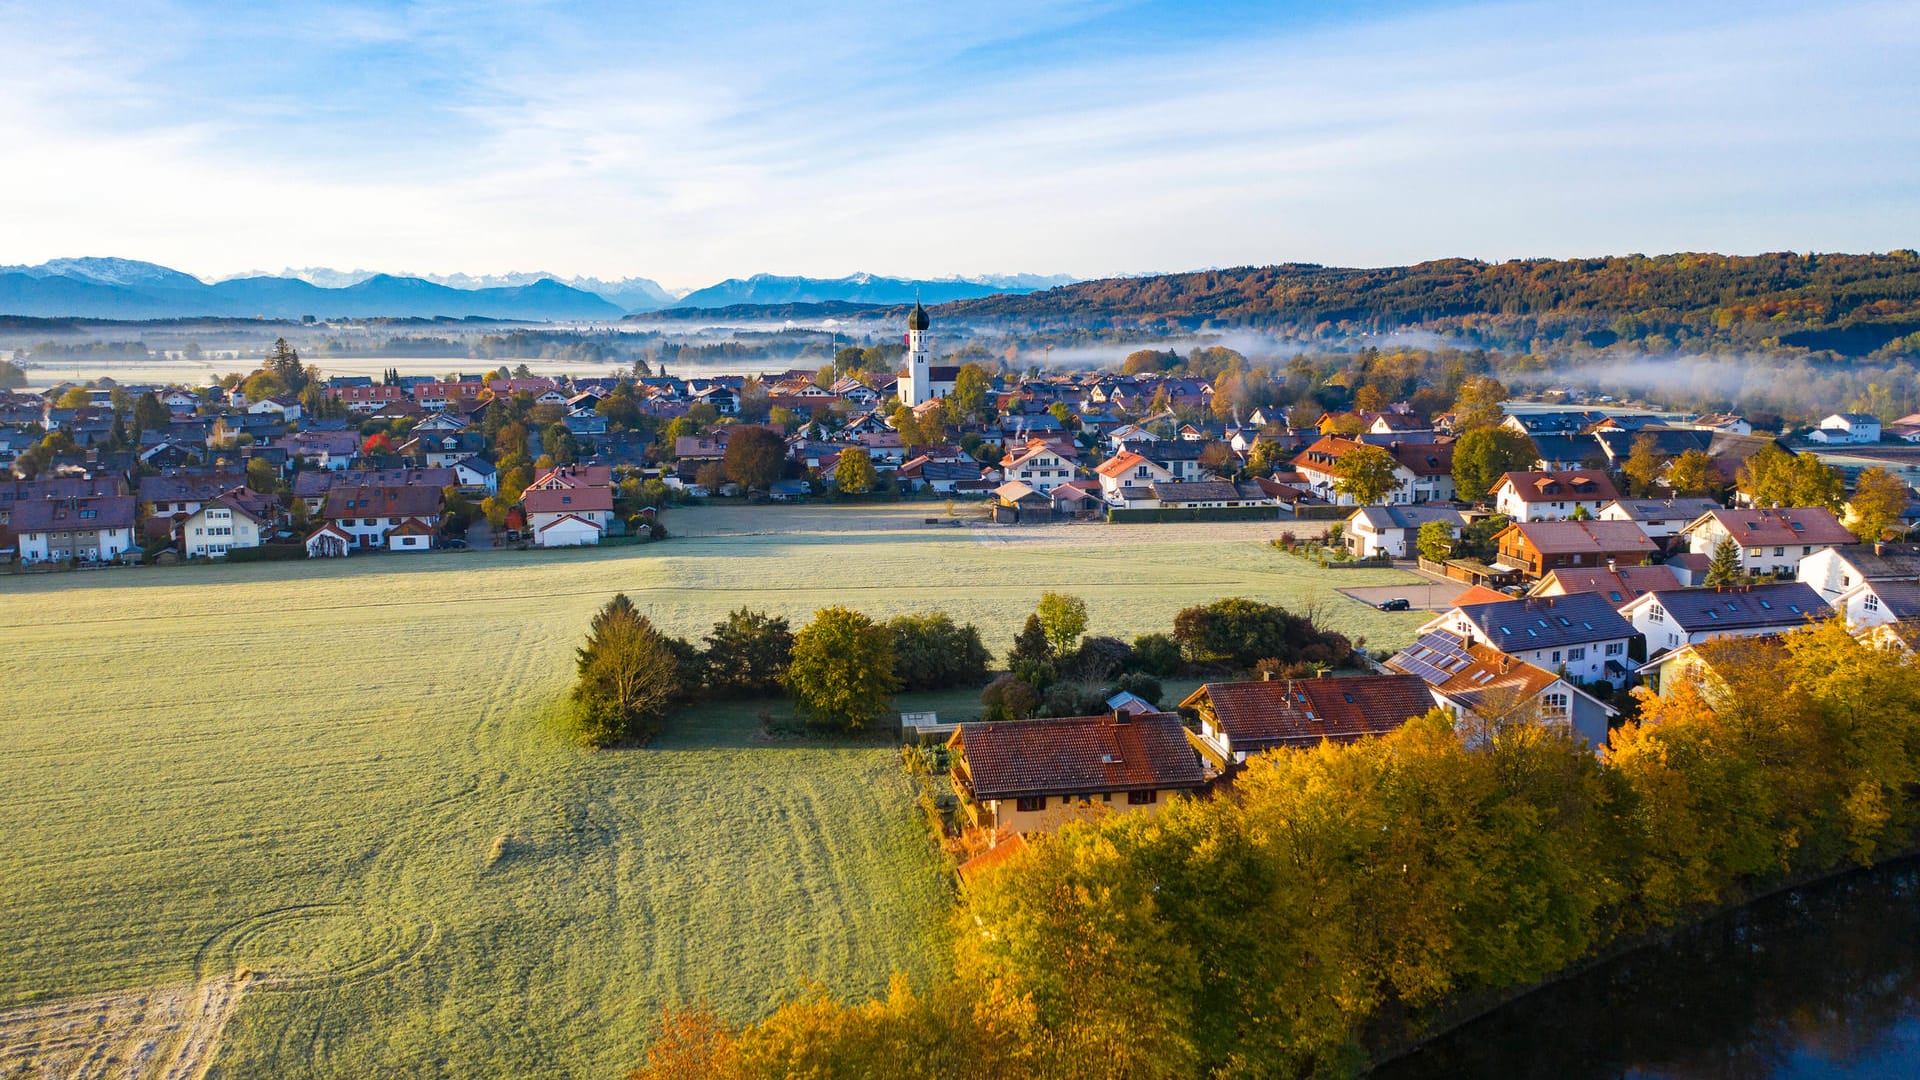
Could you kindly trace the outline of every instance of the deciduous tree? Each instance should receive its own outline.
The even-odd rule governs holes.
[[[636,609],[626,594],[617,594],[593,617],[587,642],[576,654],[577,681],[572,695],[583,739],[596,746],[654,734],[680,688],[679,662],[668,640]]]
[[[1453,469],[1457,497],[1464,501],[1477,502],[1485,499],[1501,476],[1507,472],[1531,470],[1538,464],[1539,453],[1532,439],[1527,434],[1497,425],[1476,427],[1460,436],[1454,444]]]
[[[812,724],[835,729],[859,730],[878,719],[891,708],[891,697],[897,686],[892,636],[884,626],[874,624],[866,615],[836,605],[816,612],[813,621],[795,635],[789,668],[783,680],[802,715]]]
[[[1381,504],[1397,485],[1398,460],[1384,448],[1363,443],[1341,455],[1336,467],[1337,475],[1336,490],[1363,506]]]
[[[842,493],[852,495],[867,494],[878,485],[878,475],[873,465],[869,452],[865,448],[854,447],[842,451],[834,471],[834,486]]]
[[[1847,503],[1849,528],[1864,541],[1872,542],[1891,538],[1901,531],[1901,523],[1911,496],[1909,486],[1885,468],[1876,466],[1863,471],[1857,479],[1853,494]]]
[[[766,490],[783,475],[786,458],[786,443],[779,434],[767,428],[755,425],[736,428],[731,431],[723,459],[728,478],[749,490]]]
[[[1037,606],[1036,613],[1053,657],[1066,657],[1074,651],[1088,624],[1087,609],[1084,600],[1074,595],[1049,592],[1043,595]]]

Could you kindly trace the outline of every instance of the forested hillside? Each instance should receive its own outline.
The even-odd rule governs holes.
[[[1114,322],[1168,326],[1249,326],[1307,334],[1369,332],[1416,326],[1465,337],[1486,345],[1531,347],[1556,343],[1602,348],[1619,343],[1644,343],[1656,348],[1718,344],[1797,347],[1863,356],[1920,331],[1920,252],[1900,250],[1879,255],[1804,255],[1785,253],[1750,256],[1697,254],[1487,263],[1456,259],[1377,269],[1348,269],[1295,264],[1091,281],[1026,295],[999,296],[942,305],[945,317],[1018,319],[1037,324],[1057,322]]]

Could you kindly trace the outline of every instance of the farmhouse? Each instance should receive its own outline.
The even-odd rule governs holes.
[[[1242,763],[1247,757],[1270,749],[1312,746],[1324,741],[1345,742],[1389,732],[1434,708],[1434,701],[1423,680],[1409,675],[1379,675],[1348,678],[1206,683],[1181,703],[1181,710],[1195,710],[1200,718],[1194,745],[1220,768]]]
[[[1800,582],[1782,582],[1729,588],[1664,590],[1648,593],[1624,606],[1620,613],[1644,639],[1649,660],[1679,647],[1723,638],[1778,633],[1805,627],[1808,623],[1829,618],[1834,612],[1812,587]]]
[[[1511,472],[1503,474],[1493,488],[1496,511],[1516,522],[1564,520],[1583,510],[1588,516],[1597,516],[1603,507],[1618,497],[1618,491],[1603,471],[1541,471]]]
[[[1206,779],[1177,714],[1121,712],[1108,715],[960,725],[948,744],[959,753],[952,779],[973,822],[981,828],[1002,833],[1049,831],[1068,821],[1110,812],[1152,811],[1172,797],[1198,791]]]
[[[1741,568],[1745,573],[1795,575],[1802,560],[1824,546],[1855,546],[1859,540],[1842,526],[1832,511],[1818,507],[1734,510],[1718,508],[1702,515],[1680,532],[1691,552],[1711,557],[1723,540],[1731,538],[1738,547]]]
[[[1420,634],[1443,629],[1460,637],[1468,644],[1484,642],[1498,651],[1549,670],[1560,672],[1582,683],[1606,682],[1616,686],[1624,685],[1632,671],[1629,649],[1636,634],[1633,626],[1615,609],[1607,597],[1596,593],[1579,593],[1562,596],[1513,599],[1462,604],[1421,626]]]
[[[1416,642],[1385,662],[1390,670],[1420,677],[1429,686],[1436,701],[1457,715],[1471,714],[1490,722],[1526,718],[1565,725],[1595,748],[1606,744],[1610,720],[1618,711],[1586,693],[1562,675],[1505,654],[1483,642],[1443,629],[1423,633]]]

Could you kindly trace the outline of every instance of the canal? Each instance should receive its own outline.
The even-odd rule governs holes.
[[[1373,1080],[1542,1077],[1554,1080],[1854,1080],[1920,1077],[1920,862],[1910,860],[1777,895],[1689,930],[1664,945],[1642,949],[1529,995],[1373,1072]]]

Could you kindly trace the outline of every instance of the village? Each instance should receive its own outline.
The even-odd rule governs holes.
[[[1896,543],[1917,521],[1898,446],[1920,441],[1920,414],[1884,426],[1871,415],[1839,411],[1795,439],[1755,432],[1747,419],[1466,401],[1455,411],[1426,416],[1406,404],[1322,414],[1304,426],[1276,407],[1220,418],[1212,382],[1178,375],[1071,373],[1014,377],[932,363],[930,319],[918,305],[909,316],[904,372],[821,381],[817,373],[567,382],[504,370],[480,377],[312,379],[301,393],[250,397],[244,387],[70,386],[0,401],[13,477],[0,488],[0,552],[19,569],[277,557],[320,558],[487,547],[569,548],[664,538],[667,507],[691,500],[738,501],[779,516],[782,503],[844,498],[945,500],[947,519],[984,528],[1050,527],[1062,523],[1274,521],[1276,546],[1326,567],[1400,566],[1423,584],[1348,597],[1427,616],[1409,647],[1373,657],[1359,651],[1341,677],[1206,683],[1172,708],[1122,692],[1102,715],[945,725],[966,826],[987,845],[1088,814],[1144,808],[1228,782],[1252,753],[1383,735],[1436,707],[1491,723],[1519,714],[1563,728],[1600,751],[1640,685],[1658,694],[1710,674],[1701,647],[1729,637],[1771,639],[1835,617],[1873,645],[1910,651],[1920,639],[1920,547]],[[1869,456],[1888,439],[1887,467],[1848,470],[1824,464],[1811,450],[1837,446]],[[297,382],[298,359],[258,372]]]

